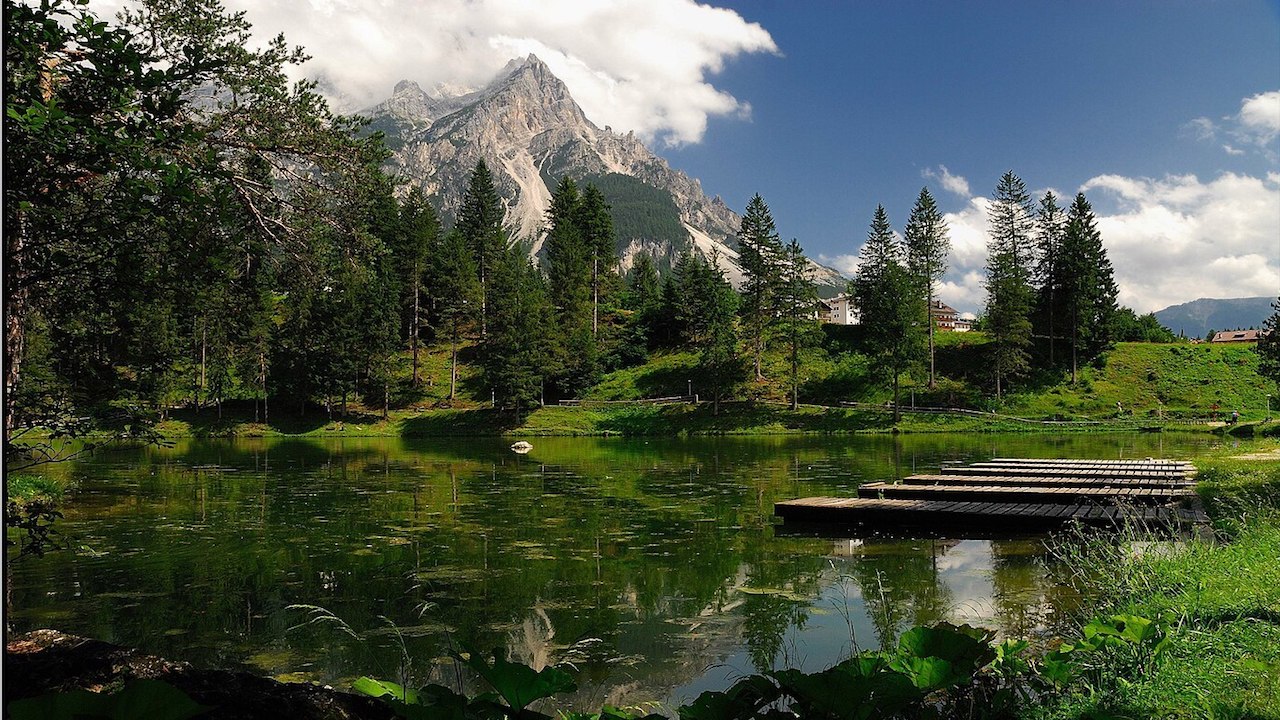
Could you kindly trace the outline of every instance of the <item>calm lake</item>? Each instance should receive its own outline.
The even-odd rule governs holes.
[[[74,550],[9,563],[8,620],[15,631],[52,627],[203,665],[244,668],[286,680],[319,680],[339,687],[364,674],[395,680],[408,656],[416,685],[454,675],[441,660],[461,644],[506,648],[512,656],[535,666],[570,659],[580,671],[576,707],[659,701],[673,707],[707,689],[723,689],[741,674],[779,664],[821,670],[858,648],[877,648],[906,626],[949,619],[1020,635],[1051,632],[1072,600],[1047,579],[1042,539],[807,537],[785,533],[771,516],[774,501],[818,494],[851,494],[860,483],[937,470],[941,463],[1003,457],[1192,458],[1223,440],[1204,434],[1064,435],[1060,436],[957,435],[660,439],[532,438],[533,452],[514,455],[507,440],[406,440],[394,439],[179,441],[174,447],[119,450],[47,469],[77,480],[57,527]],[[356,640],[331,624],[300,626],[308,617],[294,603],[325,607],[362,637]]]

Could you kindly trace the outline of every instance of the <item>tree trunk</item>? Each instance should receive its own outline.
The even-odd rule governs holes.
[[[449,400],[454,402],[456,395],[457,365],[458,352],[457,347],[458,346],[456,334],[452,337],[451,344],[451,357],[450,380]]]
[[[5,283],[6,290],[5,305],[5,347],[4,351],[5,379],[4,405],[5,421],[4,438],[6,450],[13,437],[15,422],[15,399],[18,386],[25,344],[25,333],[29,296],[25,283],[22,254],[25,246],[26,212],[17,211],[17,227],[5,235],[6,240]]]
[[[420,386],[419,371],[419,328],[420,306],[420,286],[417,272],[415,272],[413,292],[413,313],[411,321],[412,372],[412,385],[415,389]]]
[[[791,363],[792,397],[791,410],[794,411],[798,410],[798,340],[793,336],[792,340],[791,355]]]
[[[1078,337],[1079,315],[1078,310],[1073,313],[1072,332],[1072,385],[1077,384],[1077,355]]]
[[[204,393],[207,388],[207,319],[201,330],[200,365],[200,374],[199,391],[197,395],[197,412],[201,409]]]
[[[265,353],[260,351],[259,356],[260,382],[262,394],[262,422],[268,422],[268,405],[267,380],[266,362]]]
[[[895,369],[894,376],[894,398],[893,421],[896,426],[900,421],[900,405],[899,401],[900,393],[900,379],[899,374]]]
[[[930,368],[929,380],[928,387],[932,390],[935,386],[935,340],[934,338],[935,326],[932,316],[933,303],[932,284],[930,281],[930,285],[927,299],[928,307],[927,306],[926,320],[928,324],[928,345]]]
[[[598,266],[599,262],[598,258],[593,258],[593,339],[598,333],[598,315],[599,293],[599,275]]]

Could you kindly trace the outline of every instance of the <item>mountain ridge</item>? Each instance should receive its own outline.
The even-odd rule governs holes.
[[[1260,328],[1265,320],[1271,313],[1271,303],[1275,298],[1267,296],[1257,297],[1216,299],[1212,298],[1203,298],[1167,307],[1154,313],[1160,323],[1175,333],[1191,337],[1203,337],[1211,330],[1222,330]]]
[[[660,265],[670,264],[688,246],[717,261],[735,286],[742,282],[735,240],[741,219],[719,196],[708,196],[698,180],[675,168],[650,150],[632,133],[620,134],[592,123],[571,96],[568,87],[535,55],[512,60],[483,89],[437,87],[430,93],[411,80],[399,81],[388,99],[365,110],[371,129],[383,131],[392,152],[391,169],[434,199],[446,223],[457,217],[468,180],[477,160],[486,160],[505,205],[508,230],[514,238],[531,241],[535,256],[541,249],[541,230],[555,181],[566,175],[577,179],[614,174],[635,178],[649,187],[670,194],[688,236],[684,244],[651,237],[619,237],[618,249],[622,269],[627,270],[642,251],[653,255]],[[821,286],[842,287],[846,279],[836,271],[813,262],[810,273]]]

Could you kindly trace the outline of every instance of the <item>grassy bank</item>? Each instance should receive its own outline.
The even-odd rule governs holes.
[[[379,413],[354,411],[344,415],[279,416],[266,423],[253,421],[251,412],[228,408],[220,418],[207,409],[202,413],[178,411],[156,427],[166,437],[262,437],[266,436],[369,437],[547,436],[612,435],[653,436],[747,434],[847,434],[856,433],[1037,432],[1041,433],[1134,431],[1142,426],[1127,418],[1108,418],[1091,424],[1044,424],[990,416],[904,412],[900,421],[894,424],[891,412],[882,407],[845,408],[804,405],[793,411],[786,404],[762,402],[724,402],[717,413],[710,402],[664,405],[587,404],[580,406],[546,406],[521,415],[487,408],[469,408],[392,411],[384,421]],[[1224,432],[1228,429],[1211,425],[1168,422],[1158,426],[1165,430],[1209,432]],[[1248,436],[1274,434],[1280,429],[1280,421],[1239,425]]]
[[[1280,584],[1274,575],[1280,566],[1280,459],[1251,458],[1203,460],[1199,490],[1219,535],[1218,541],[1201,540],[1150,546],[1094,541],[1074,546],[1067,554],[1066,568],[1076,589],[1087,599],[1084,616],[1130,614],[1157,620],[1165,627],[1171,642],[1145,669],[1133,656],[1117,653],[1100,657],[1092,678],[1078,680],[1048,707],[1031,713],[1029,717],[1058,719],[1092,717],[1171,718],[1280,718]]]

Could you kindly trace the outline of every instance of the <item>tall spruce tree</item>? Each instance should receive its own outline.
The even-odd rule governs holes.
[[[491,315],[488,333],[482,341],[484,379],[503,406],[509,405],[518,417],[525,409],[540,401],[550,354],[549,340],[554,326],[554,315],[542,275],[529,261],[528,248],[521,243],[505,249],[497,258],[490,276]]]
[[[762,358],[777,316],[776,292],[781,281],[781,268],[784,250],[769,208],[760,195],[756,194],[750,200],[743,215],[738,235],[739,260],[744,276],[741,292],[741,313],[743,320],[743,334],[752,354],[756,381],[763,379]]]
[[[947,268],[946,262],[950,248],[950,242],[947,224],[926,186],[920,192],[904,230],[907,269],[919,288],[928,324],[929,388],[935,387],[935,366],[933,306],[935,286],[945,273]]]
[[[1067,221],[1063,210],[1057,204],[1057,197],[1051,191],[1046,193],[1040,201],[1036,215],[1035,237],[1037,249],[1037,262],[1034,275],[1034,283],[1036,287],[1036,303],[1034,317],[1048,341],[1049,352],[1048,359],[1050,367],[1056,365],[1056,342],[1063,327],[1063,294],[1065,279],[1062,253]]]
[[[420,350],[422,326],[427,309],[424,304],[424,282],[429,272],[430,261],[437,251],[441,232],[440,223],[434,209],[417,186],[409,191],[400,207],[400,230],[392,247],[399,273],[402,290],[402,337],[408,340],[411,352],[411,383],[416,389],[420,384]]]
[[[918,358],[922,349],[926,318],[924,306],[918,300],[917,285],[906,267],[905,247],[894,237],[884,206],[877,206],[866,241],[861,250],[858,270],[850,289],[860,313],[860,323],[865,329],[865,347],[877,370],[890,376],[894,395],[894,423],[900,421],[900,378]]]
[[[557,332],[555,336],[556,381],[562,391],[574,395],[594,383],[598,370],[598,353],[593,330],[592,279],[592,258],[582,224],[582,198],[574,181],[566,176],[558,183],[547,212],[547,231],[544,248],[551,302],[555,309]]]
[[[582,193],[578,211],[578,225],[591,265],[592,317],[592,335],[598,335],[600,327],[600,310],[602,299],[607,303],[616,286],[617,249],[614,227],[609,205],[600,190],[593,184],[588,184]]]
[[[739,297],[725,278],[714,258],[710,260],[687,253],[677,265],[677,282],[679,286],[680,307],[677,314],[687,342],[699,351],[699,370],[703,380],[710,388],[713,402],[713,414],[717,414],[722,400],[741,379],[743,367],[738,354],[738,340],[735,322]]]
[[[780,283],[777,289],[779,334],[786,346],[789,362],[789,381],[792,410],[798,410],[799,372],[799,361],[801,352],[817,343],[822,335],[816,313],[818,299],[816,285],[809,276],[807,259],[797,240],[793,239],[785,246],[782,261]]]
[[[477,163],[472,173],[459,215],[457,224],[472,251],[481,290],[481,336],[487,335],[487,321],[491,295],[489,288],[489,278],[497,262],[501,259],[508,243],[507,235],[503,228],[504,214],[503,206],[486,163],[481,159]]]
[[[444,236],[431,260],[429,272],[434,303],[434,315],[439,334],[447,338],[450,344],[450,370],[449,401],[455,401],[458,375],[458,356],[460,344],[478,325],[477,310],[480,304],[481,292],[473,255],[461,231],[456,228]]]
[[[1079,363],[1082,354],[1088,359],[1104,349],[1110,341],[1109,332],[1117,307],[1116,300],[1118,292],[1111,263],[1102,244],[1102,238],[1090,204],[1082,193],[1078,193],[1068,211],[1061,255],[1063,280],[1061,292],[1063,308],[1070,326],[1072,354],[1071,372],[1073,385],[1077,380]]]
[[[1001,396],[1008,379],[1022,375],[1029,369],[1032,328],[1030,319],[1033,297],[1030,281],[1033,260],[1032,237],[1034,218],[1030,197],[1022,180],[1009,170],[1000,179],[989,211],[990,239],[988,244],[986,328],[992,339],[992,363],[997,397]]]

